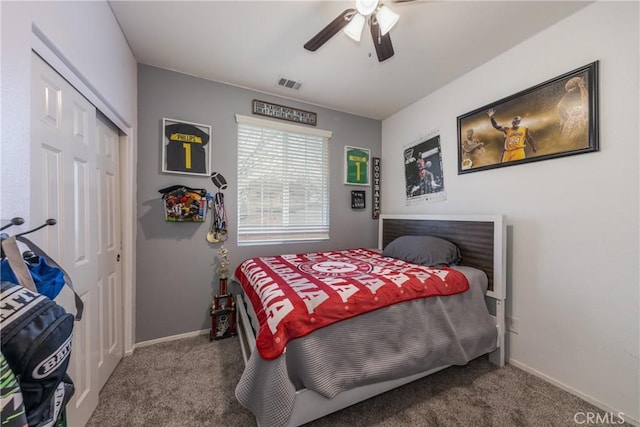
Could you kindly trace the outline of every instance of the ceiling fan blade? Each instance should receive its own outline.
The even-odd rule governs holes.
[[[381,36],[379,26],[376,20],[372,20],[370,25],[371,33],[379,62],[382,62],[390,58],[394,55],[394,51],[390,37],[390,33]]]
[[[305,50],[315,51],[324,44],[349,23],[356,11],[355,9],[351,8],[344,11],[330,23],[304,45]]]

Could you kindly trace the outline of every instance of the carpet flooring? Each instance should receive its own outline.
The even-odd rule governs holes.
[[[576,413],[596,412],[605,415],[598,408],[523,371],[508,365],[501,370],[490,363],[484,356],[462,367],[453,367],[307,424],[306,427],[363,426],[391,427],[422,426],[498,427],[543,426],[575,426],[584,419]],[[255,417],[237,402],[234,395],[235,386],[242,374],[243,364],[238,340],[233,338],[212,342],[204,335],[135,349],[133,355],[123,358],[101,392],[99,404],[86,427],[128,427],[135,426],[176,427],[217,426],[256,426]]]

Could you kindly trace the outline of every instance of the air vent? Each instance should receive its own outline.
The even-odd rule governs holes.
[[[278,80],[277,85],[281,87],[284,87],[290,89],[298,90],[301,86],[301,82],[294,81],[283,77],[279,77]]]

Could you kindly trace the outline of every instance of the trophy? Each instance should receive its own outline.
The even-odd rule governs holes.
[[[210,334],[210,340],[217,340],[236,335],[235,312],[235,307],[232,295],[228,293],[227,284],[229,267],[228,250],[222,246],[219,251],[218,259],[220,263],[220,267],[216,270],[219,278],[219,294],[215,295],[212,302],[211,309],[212,326]]]

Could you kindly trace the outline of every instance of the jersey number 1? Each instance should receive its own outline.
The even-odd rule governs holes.
[[[183,143],[182,145],[185,151],[185,168],[187,169],[191,169],[192,165],[191,164],[191,144],[189,143]]]

